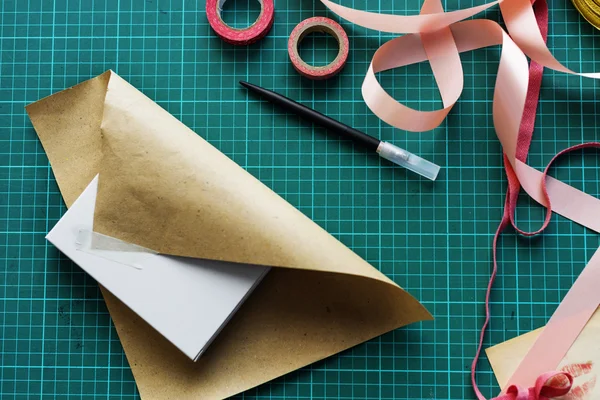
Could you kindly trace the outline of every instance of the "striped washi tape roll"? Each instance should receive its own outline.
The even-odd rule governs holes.
[[[224,23],[221,17],[222,7],[226,0],[206,0],[206,12],[208,21],[212,28],[219,37],[226,42],[235,45],[248,45],[256,42],[266,36],[273,24],[274,20],[274,5],[273,0],[259,0],[261,7],[261,11],[259,17],[251,26],[241,29],[234,28]]]
[[[302,75],[310,79],[317,80],[321,80],[331,78],[340,72],[344,66],[347,60],[349,51],[349,43],[348,36],[340,25],[336,22],[328,18],[322,17],[312,17],[301,22],[293,29],[288,42],[288,50],[291,62],[296,70]],[[339,50],[337,56],[330,64],[323,66],[313,66],[306,63],[300,56],[298,50],[299,43],[311,32],[323,32],[332,35],[337,41],[339,45]]]

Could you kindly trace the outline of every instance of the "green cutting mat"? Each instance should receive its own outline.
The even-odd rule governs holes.
[[[44,240],[44,236],[66,210],[45,154],[24,111],[24,105],[112,68],[423,302],[437,320],[411,325],[244,393],[240,399],[473,399],[468,374],[483,313],[484,292],[490,270],[492,236],[501,215],[505,187],[500,148],[492,127],[491,102],[500,49],[493,48],[462,55],[466,77],[464,94],[445,123],[434,131],[421,134],[403,132],[385,125],[369,111],[361,99],[360,86],[372,54],[389,36],[342,23],[351,38],[350,60],[341,76],[321,83],[299,78],[287,60],[287,35],[300,20],[315,15],[332,15],[316,0],[276,0],[276,23],[266,39],[250,47],[235,48],[217,39],[206,22],[203,3],[190,0],[30,0],[1,0],[0,11],[0,399],[96,398],[139,399],[133,377],[96,283]],[[502,238],[501,271],[493,296],[493,321],[485,343],[490,346],[543,325],[599,243],[597,235],[557,216],[541,238],[526,240],[509,233]],[[596,138],[597,113],[596,82],[547,72],[544,78],[539,116],[529,162],[541,169],[554,153],[568,146]],[[443,168],[435,184],[424,180],[332,136],[247,95],[236,83],[240,78],[281,92],[346,123],[404,147],[440,164]],[[600,49],[600,35],[580,17],[567,0],[551,0],[550,46],[558,58],[574,69],[600,70],[595,49]],[[381,79],[395,97],[425,111],[441,105],[427,64],[381,75]],[[593,195],[600,193],[597,155],[592,151],[566,157],[554,174]],[[368,10],[404,13],[418,13],[419,0],[341,0],[342,4]],[[236,26],[246,26],[258,12],[257,1],[229,0],[223,18]],[[335,43],[318,36],[303,45],[302,56],[319,64],[335,56]],[[525,227],[537,227],[543,211],[524,198],[517,217]],[[482,360],[478,378],[487,397],[497,393],[497,386],[486,360]],[[447,10],[472,6],[471,0],[449,0]],[[499,21],[497,8],[485,15]]]

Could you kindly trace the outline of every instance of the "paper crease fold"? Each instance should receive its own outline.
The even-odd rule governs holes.
[[[48,155],[62,194],[69,207],[98,172],[99,184],[93,231],[166,254],[275,266],[199,361],[195,364],[178,352],[162,337],[107,291],[103,293],[143,398],[162,399],[223,398],[238,393],[404,325],[432,317],[419,302],[264,185],[112,71],[28,106],[27,111]]]

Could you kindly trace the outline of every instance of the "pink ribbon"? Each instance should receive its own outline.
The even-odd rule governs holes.
[[[472,383],[478,399],[485,399],[475,384],[475,368],[483,343],[483,338],[490,318],[489,297],[497,270],[496,251],[498,236],[510,224],[521,234],[531,236],[543,231],[548,224],[552,211],[600,233],[600,200],[586,194],[547,175],[550,167],[556,158],[567,152],[587,147],[600,147],[600,143],[587,143],[564,150],[552,159],[545,171],[541,172],[527,165],[526,160],[534,126],[537,103],[543,68],[599,79],[600,73],[579,74],[567,69],[552,56],[546,45],[548,10],[545,0],[538,0],[534,9],[528,0],[500,0],[467,9],[445,12],[439,0],[425,0],[420,15],[404,16],[372,13],[344,7],[327,0],[320,1],[343,18],[364,27],[381,31],[406,34],[382,45],[374,55],[362,87],[363,98],[370,109],[385,122],[400,129],[417,132],[432,130],[441,124],[460,96],[463,88],[463,74],[459,53],[500,44],[502,49],[493,98],[493,119],[496,133],[503,146],[505,166],[509,183],[503,217],[493,241],[493,269],[486,296],[486,319],[481,332],[480,341],[472,367]],[[527,356],[510,382],[512,384],[502,399],[540,399],[553,397],[553,388],[542,390],[549,376],[544,371],[554,369],[585,325],[600,302],[600,296],[588,296],[588,292],[582,284],[574,286],[551,320],[541,336],[555,340],[554,346],[534,346],[535,351]],[[376,73],[428,60],[441,94],[443,108],[432,111],[418,111],[398,102],[383,89],[376,78]],[[523,232],[514,224],[514,212],[521,187],[534,199],[548,210],[543,226],[535,232]],[[494,21],[483,19],[463,20],[499,3],[510,36]],[[573,327],[568,335],[562,335],[552,322],[567,318]],[[598,287],[600,280],[598,269],[586,268],[588,280]],[[534,385],[529,391],[517,389]],[[572,310],[584,310],[573,315]],[[530,67],[526,55],[532,59]],[[546,352],[545,357],[539,357],[541,352]]]
[[[539,203],[547,207],[548,203],[541,189],[542,173],[528,166],[517,154],[521,155],[522,148],[518,150],[519,127],[525,108],[528,86],[528,64],[525,54],[529,55],[539,66],[575,74],[555,60],[545,45],[544,38],[537,25],[535,15],[529,0],[505,0],[467,9],[445,13],[439,0],[426,0],[421,15],[407,16],[387,15],[355,10],[338,5],[327,0],[320,0],[328,7],[343,18],[362,26],[387,32],[410,33],[387,42],[378,49],[373,58],[362,87],[362,93],[366,103],[373,112],[386,122],[401,129],[418,132],[429,130],[439,126],[460,96],[463,86],[463,76],[459,53],[489,46],[501,44],[502,50],[494,94],[493,117],[497,135],[501,142],[508,161],[526,192]],[[435,111],[419,111],[399,103],[384,90],[376,79],[375,73],[420,62],[429,60],[442,98],[443,108]],[[600,232],[600,200],[548,176],[548,193],[552,200],[552,210],[595,231]],[[511,37],[494,21],[483,19],[460,21],[494,5],[499,3]],[[599,79],[600,74],[579,74]]]
[[[551,399],[566,395],[570,390],[573,384],[573,378],[570,374],[563,372],[549,372],[543,374],[537,378],[535,385],[527,390],[525,390],[515,385],[508,386],[506,393],[491,400],[544,400]]]

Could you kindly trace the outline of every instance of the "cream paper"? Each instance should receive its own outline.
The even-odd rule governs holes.
[[[598,339],[600,335],[600,311],[597,310],[569,350],[558,367],[554,369],[570,372],[574,377],[574,387],[566,399],[580,400],[600,398],[600,383],[596,384],[597,376],[600,371],[600,343]],[[529,351],[544,328],[540,328],[486,349],[486,353],[500,387],[504,389],[521,361]]]
[[[100,172],[94,226],[96,232],[166,254],[274,266],[271,271],[199,361],[194,364],[107,291],[103,293],[143,399],[201,399],[224,398],[248,389],[404,325],[432,317],[419,302],[220,152],[113,72],[108,72],[30,105],[27,111],[47,153],[66,205],[70,206],[96,174]]]

